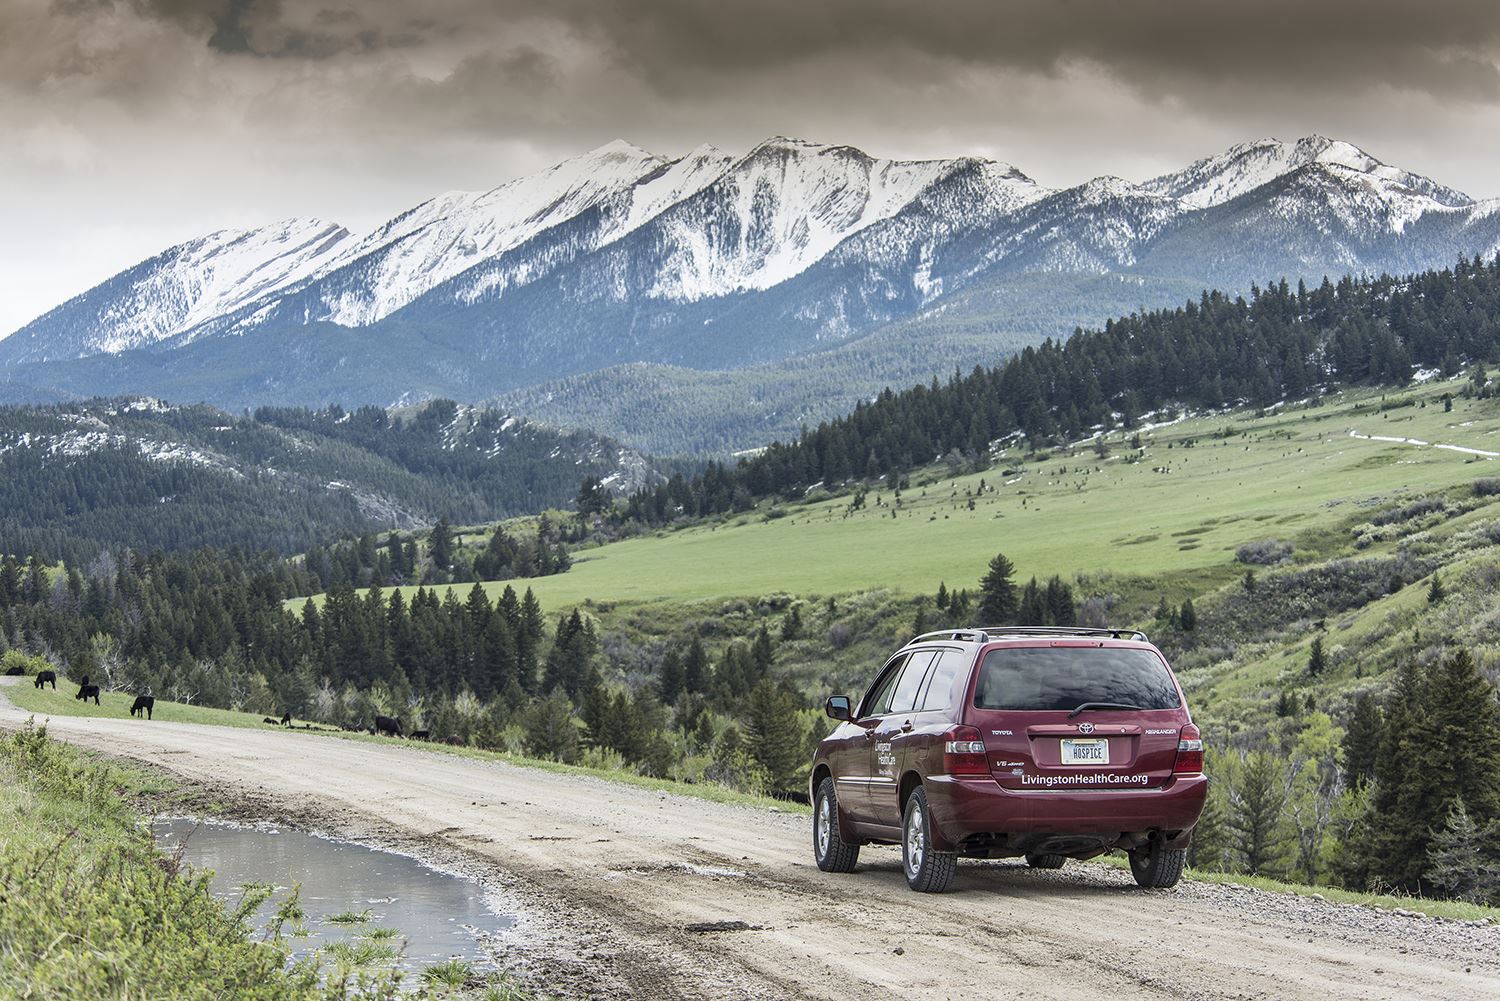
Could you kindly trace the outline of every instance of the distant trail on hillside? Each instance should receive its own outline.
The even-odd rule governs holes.
[[[1365,440],[1439,449],[1477,456],[1489,459],[1500,458],[1500,452],[1483,450],[1470,447],[1430,442],[1419,439],[1392,436],[1370,435],[1364,434],[1351,428],[1348,433],[1351,438]]]

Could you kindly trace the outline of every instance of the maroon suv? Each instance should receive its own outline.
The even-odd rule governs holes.
[[[889,658],[856,708],[843,695],[827,699],[827,715],[843,722],[817,747],[811,779],[814,854],[821,870],[852,872],[863,843],[901,844],[906,878],[914,890],[942,893],[952,881],[958,856],[989,858],[1024,856],[1033,868],[1059,869],[1067,858],[1085,859],[1123,848],[1140,887],[1170,887],[1178,881],[1207,790],[1201,736],[1192,722],[1180,687],[1161,652],[1138,631],[990,626],[923,634]]]

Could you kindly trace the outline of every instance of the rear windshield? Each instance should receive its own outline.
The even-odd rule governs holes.
[[[1149,650],[1101,647],[1053,647],[1049,648],[1004,648],[990,651],[983,660],[975,697],[976,708],[1002,710],[1072,710],[1087,702],[1117,703],[1147,709],[1168,709],[1180,706],[1177,690],[1163,662]]]

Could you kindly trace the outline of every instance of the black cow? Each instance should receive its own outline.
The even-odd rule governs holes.
[[[412,739],[416,739],[425,741],[430,739],[430,730],[423,729],[421,730],[416,730],[410,735]]]
[[[280,721],[281,725],[289,727],[292,725],[292,715],[288,710],[283,716]]]
[[[399,719],[379,715],[375,717],[375,733],[380,734],[385,734],[398,737],[403,735],[403,728]]]
[[[99,705],[100,687],[94,684],[82,684],[74,700],[82,701],[86,701],[92,697],[96,705]]]
[[[38,671],[34,684],[35,689],[42,689],[46,684],[50,683],[55,692],[57,680],[56,672],[51,670]]]
[[[151,720],[154,707],[154,697],[149,695],[139,695],[134,702],[131,711],[131,715],[135,716],[143,712],[146,719]]]
[[[262,721],[266,724],[275,725],[279,725],[279,721],[277,719],[270,717],[265,717]]]
[[[10,668],[5,671],[5,676],[23,676],[25,672],[25,668],[18,665]]]

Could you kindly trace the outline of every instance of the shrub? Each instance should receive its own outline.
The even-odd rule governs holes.
[[[1446,500],[1439,496],[1425,496],[1400,506],[1379,512],[1371,518],[1371,523],[1376,526],[1391,525],[1409,521],[1430,514],[1446,512],[1448,506]]]
[[[44,727],[28,727],[0,740],[0,828],[15,834],[0,844],[0,943],[4,944],[4,962],[0,962],[0,997],[75,998],[140,996],[185,998],[310,999],[322,996],[316,970],[304,965],[286,967],[286,952],[277,934],[267,943],[252,941],[248,921],[268,891],[257,888],[231,912],[208,892],[208,876],[193,874],[174,858],[162,856],[121,791],[140,787],[139,775],[111,762],[94,759],[48,740]]]
[[[1242,544],[1236,551],[1236,560],[1245,564],[1265,566],[1272,566],[1289,561],[1294,550],[1293,544],[1283,540],[1271,538]]]
[[[1486,497],[1500,495],[1500,478],[1486,478],[1476,479],[1473,483],[1473,490],[1475,495],[1479,497]]]
[[[853,630],[849,623],[841,620],[830,626],[828,633],[828,643],[835,649],[842,649],[848,646],[853,638]]]
[[[17,649],[11,648],[0,655],[0,674],[4,674],[14,668],[20,667],[26,676],[33,676],[41,671],[54,669],[54,665],[41,656],[28,655]]]

